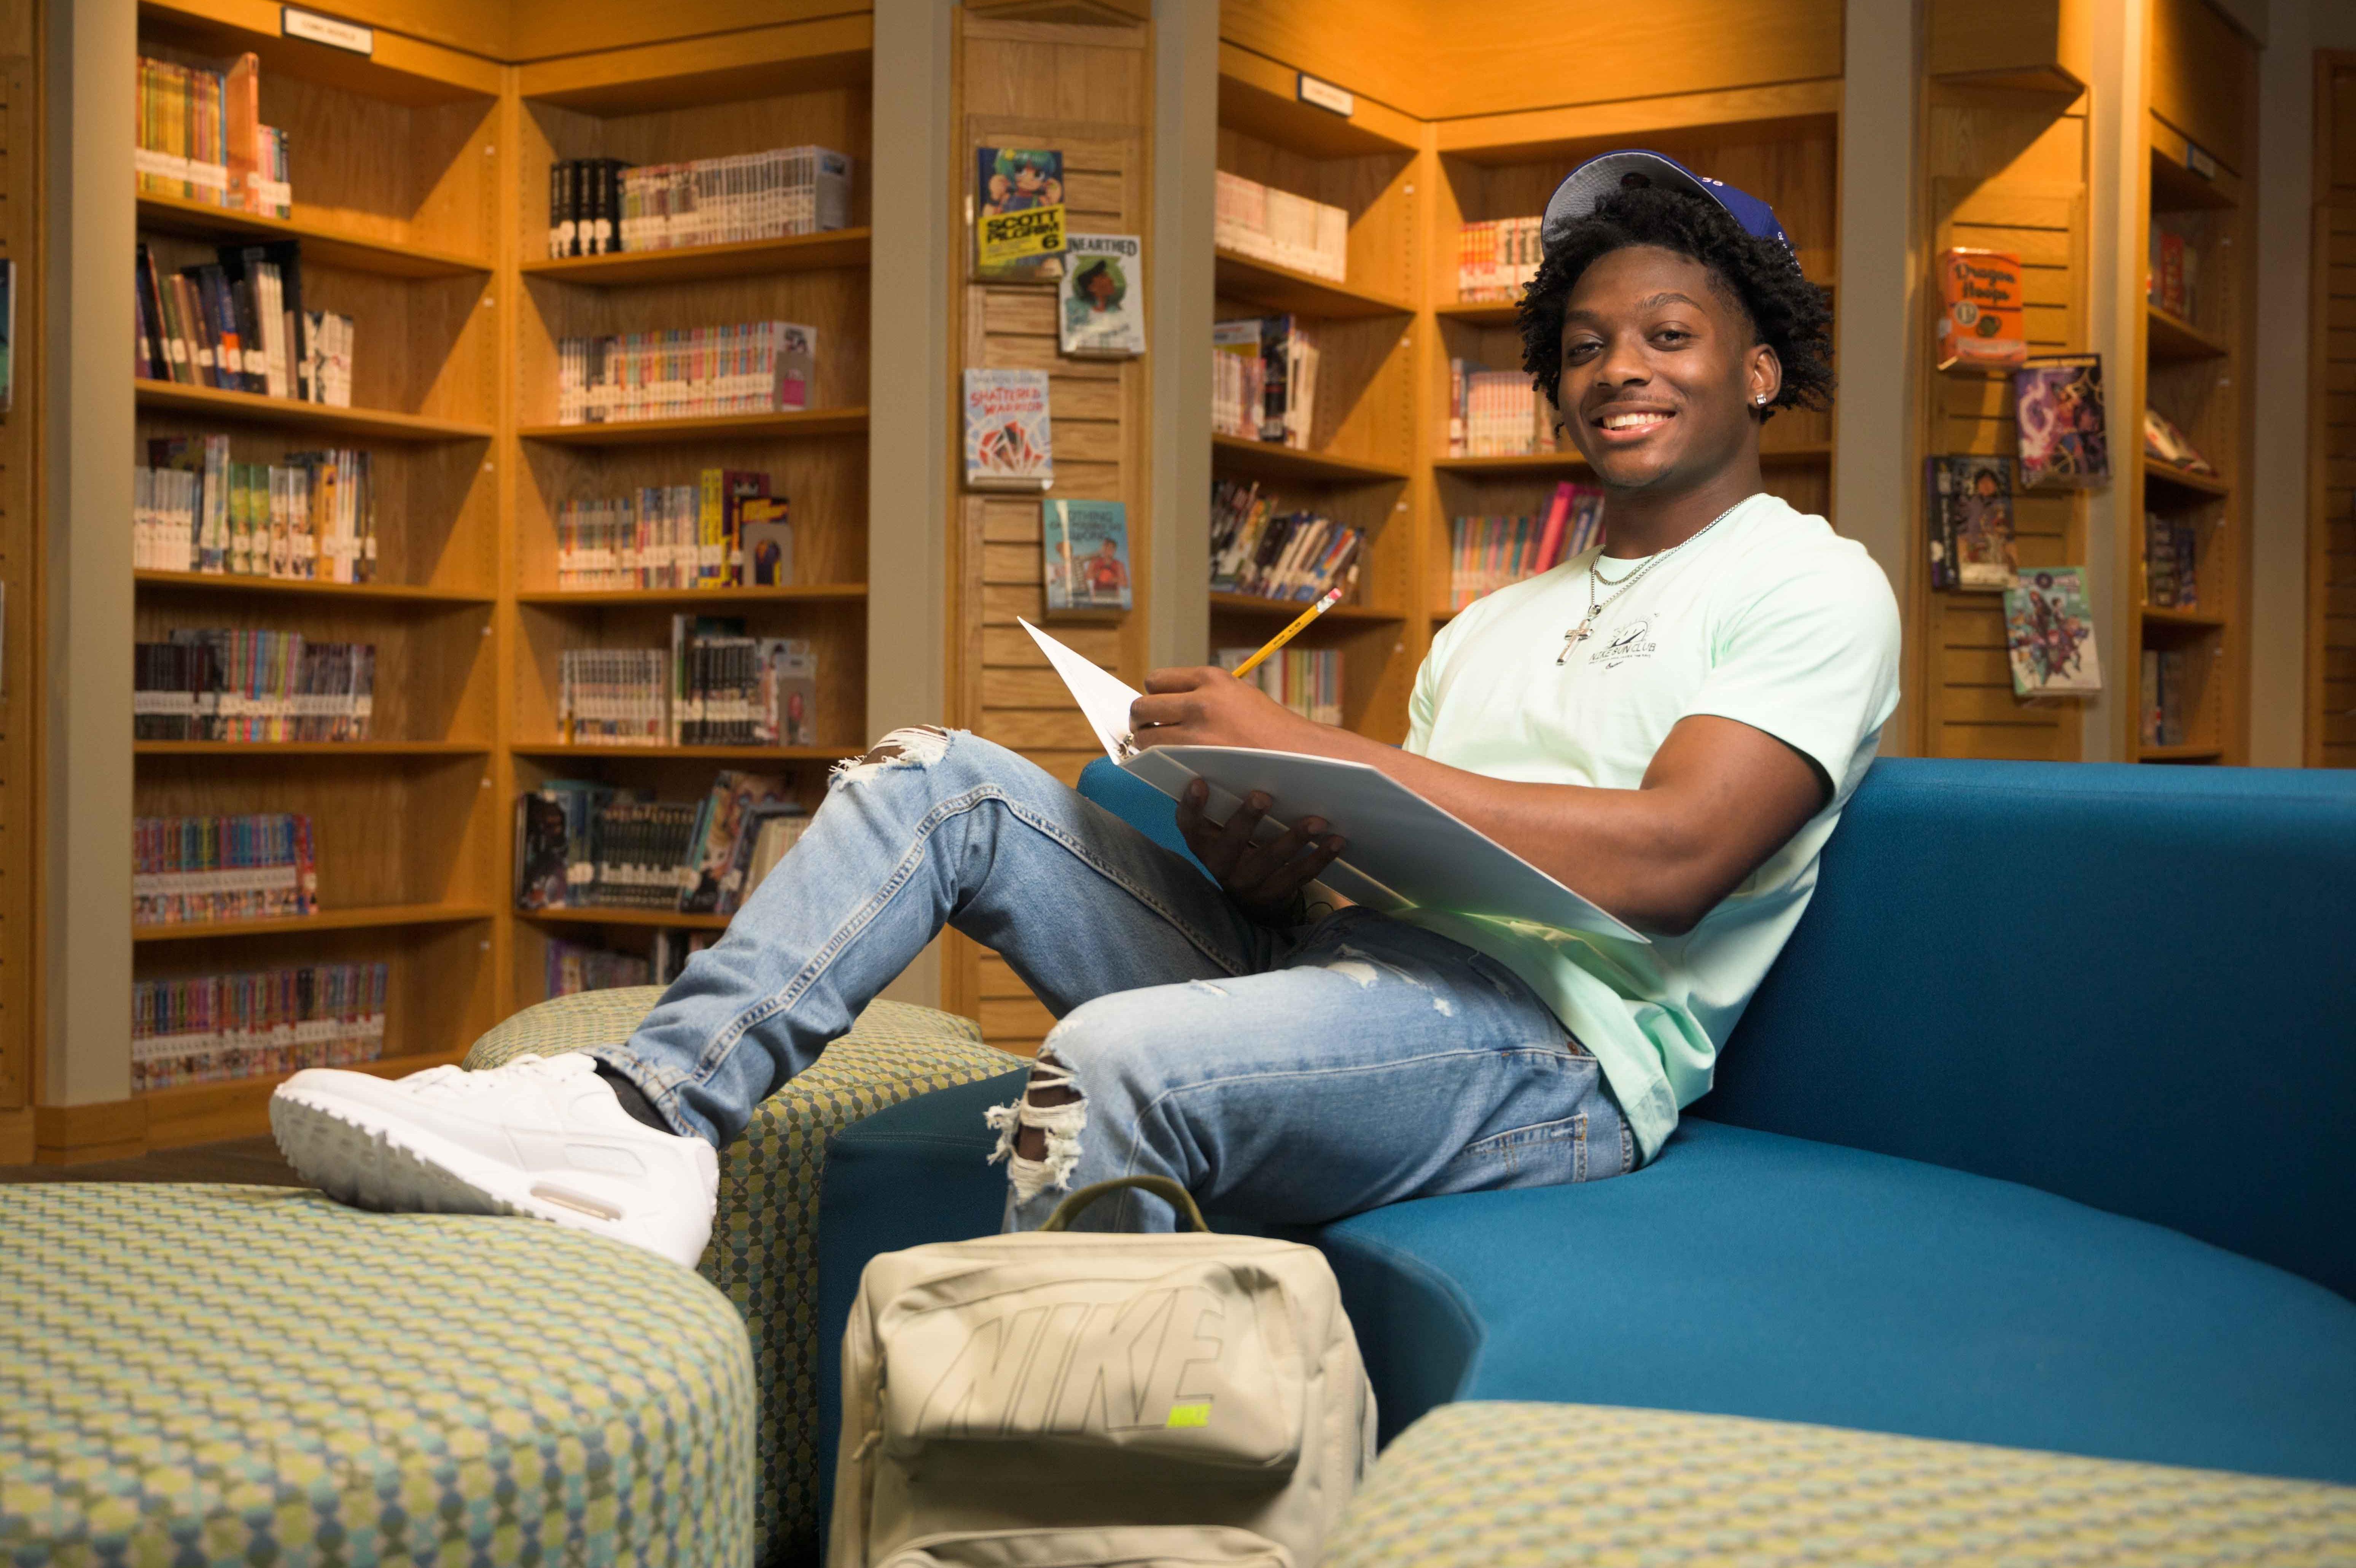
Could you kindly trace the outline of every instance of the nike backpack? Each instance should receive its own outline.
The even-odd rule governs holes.
[[[828,1568],[1309,1568],[1374,1456],[1376,1402],[1330,1266],[1315,1249],[1280,1240],[1209,1233],[1186,1191],[1164,1177],[1140,1176],[1102,1183],[1073,1194],[1041,1231],[925,1246],[876,1257],[865,1267],[842,1347],[842,1417]],[[1070,1219],[1106,1193],[1134,1186],[1166,1198],[1195,1230],[1159,1235],[1070,1232]]]

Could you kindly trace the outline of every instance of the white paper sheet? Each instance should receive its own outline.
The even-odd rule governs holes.
[[[1349,842],[1345,855],[1329,867],[1321,879],[1346,897],[1381,908],[1406,905],[1522,919],[1648,945],[1648,939],[1494,841],[1368,765],[1333,758],[1247,748],[1166,746],[1137,751],[1130,742],[1129,704],[1141,694],[1026,621],[1023,625],[1064,679],[1112,761],[1175,800],[1197,776],[1212,786],[1205,810],[1219,821],[1253,789],[1267,793],[1275,803],[1257,837],[1272,837],[1298,818],[1321,816]]]

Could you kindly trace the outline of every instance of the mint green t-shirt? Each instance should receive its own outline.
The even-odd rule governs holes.
[[[1602,1067],[1647,1161],[1660,1151],[1684,1107],[1710,1088],[1718,1052],[1806,907],[1815,884],[1818,854],[1871,759],[1898,695],[1901,623],[1887,577],[1859,544],[1762,492],[1682,546],[1612,602],[1559,666],[1566,634],[1587,615],[1593,551],[1475,602],[1440,631],[1416,680],[1407,750],[1499,779],[1633,789],[1673,726],[1689,714],[1722,715],[1771,734],[1814,760],[1835,787],[1826,807],[1687,934],[1643,944],[1522,922],[1426,908],[1400,911],[1398,917],[1464,943],[1503,964],[1531,986]],[[1641,562],[1601,558],[1603,577],[1623,580]]]

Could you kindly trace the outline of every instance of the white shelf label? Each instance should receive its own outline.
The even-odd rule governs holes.
[[[2218,166],[2213,157],[2204,150],[2188,141],[2186,145],[2185,166],[2190,172],[2206,180],[2215,180]]]
[[[373,28],[302,10],[291,5],[283,5],[282,10],[282,36],[304,39],[366,57],[373,57]]]
[[[1300,101],[1347,118],[1355,113],[1355,98],[1353,93],[1334,84],[1302,72],[1298,75],[1297,93]]]

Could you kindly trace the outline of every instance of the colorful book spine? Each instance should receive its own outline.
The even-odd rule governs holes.
[[[381,961],[334,963],[136,982],[133,988],[132,1087],[134,1092],[290,1072],[305,1068],[348,1066],[380,1058],[385,1046],[390,967]]]
[[[1457,280],[1460,303],[1516,302],[1528,284],[1535,278],[1542,255],[1539,217],[1521,217],[1462,223],[1460,230]]]
[[[284,812],[247,815],[140,818],[134,820],[134,923],[143,925],[292,918],[311,915],[316,908],[316,877],[310,818]]]

